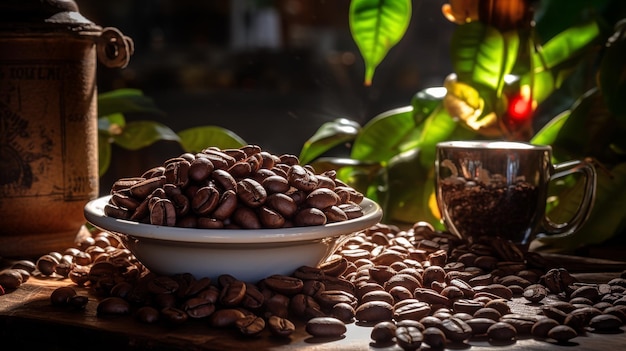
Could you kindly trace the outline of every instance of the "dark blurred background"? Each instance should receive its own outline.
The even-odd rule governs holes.
[[[122,70],[98,67],[98,90],[104,92],[120,88],[137,88],[153,99],[166,115],[162,117],[149,117],[168,126],[177,132],[194,126],[215,125],[231,130],[249,143],[256,144],[271,152],[299,154],[303,144],[325,122],[344,116],[363,124],[383,111],[410,104],[411,96],[425,87],[442,85],[444,77],[452,71],[448,52],[449,40],[454,26],[441,15],[441,6],[446,0],[413,1],[413,17],[408,32],[377,69],[372,86],[363,86],[364,67],[362,58],[350,34],[348,22],[350,0],[225,0],[207,1],[185,0],[77,0],[81,13],[99,26],[116,27],[135,41],[135,52],[128,67]],[[113,162],[107,176],[111,179],[134,175],[169,157],[178,156],[180,150],[175,143],[160,142],[144,150],[134,153],[114,149]],[[144,116],[126,116],[130,120]],[[145,154],[159,156],[155,160]]]

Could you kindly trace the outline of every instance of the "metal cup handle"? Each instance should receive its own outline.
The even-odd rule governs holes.
[[[551,181],[576,173],[581,173],[584,179],[583,194],[581,201],[576,211],[572,217],[568,222],[560,223],[554,223],[546,214],[542,223],[543,231],[551,237],[562,237],[575,233],[587,220],[592,210],[595,199],[597,176],[596,170],[591,162],[580,160],[575,160],[554,165],[554,171],[556,172],[551,175],[550,180]]]
[[[132,39],[122,34],[122,32],[116,28],[112,27],[105,27],[103,30],[96,44],[96,50],[99,61],[109,68],[124,68],[128,65],[130,58],[134,51],[134,43]]]

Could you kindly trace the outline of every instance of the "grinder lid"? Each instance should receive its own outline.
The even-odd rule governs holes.
[[[0,3],[0,32],[11,32],[15,33],[26,32],[99,32],[103,29],[80,14],[78,6],[74,0],[2,0]]]

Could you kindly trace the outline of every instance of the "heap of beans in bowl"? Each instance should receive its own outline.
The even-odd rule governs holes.
[[[262,149],[256,145],[247,145],[239,148],[222,149],[215,147],[209,147],[197,153],[187,153],[167,160],[161,165],[145,171],[141,176],[119,179],[112,186],[110,199],[104,210],[107,216],[157,225],[191,228],[237,228],[250,229],[313,226],[342,221],[363,216],[361,205],[363,194],[336,178],[336,171],[330,170],[319,174],[309,165],[301,165],[297,156],[288,154],[276,155]]]

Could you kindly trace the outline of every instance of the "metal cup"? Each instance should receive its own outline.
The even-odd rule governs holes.
[[[443,223],[453,234],[466,239],[481,237],[501,237],[520,244],[528,244],[539,232],[551,235],[568,235],[577,231],[588,218],[594,203],[596,183],[596,171],[592,164],[583,160],[576,160],[552,165],[552,150],[550,146],[540,146],[519,142],[485,141],[450,141],[437,144],[435,169],[436,175],[436,199]],[[569,221],[562,223],[556,223],[550,219],[546,213],[549,184],[554,180],[577,174],[583,175],[579,179],[583,184],[583,193],[577,210]]]

